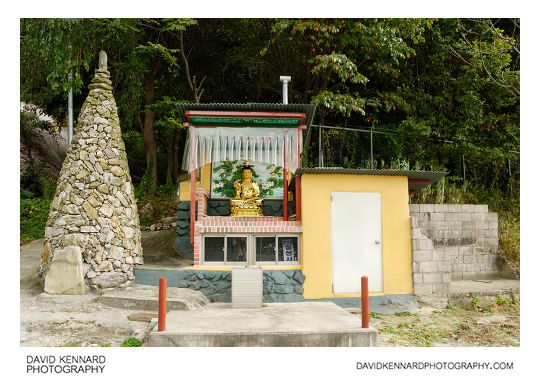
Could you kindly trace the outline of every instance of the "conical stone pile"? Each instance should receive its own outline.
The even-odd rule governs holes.
[[[113,96],[106,54],[102,51],[99,58],[99,67],[89,87],[90,91],[81,109],[76,130],[61,171],[46,227],[44,247],[40,272],[45,278],[45,291],[51,293],[80,293],[80,285],[62,283],[62,271],[66,272],[66,263],[73,263],[73,271],[80,271],[86,285],[103,288],[128,285],[134,278],[133,271],[134,265],[143,263],[139,219],[132,186],[115,100]],[[82,263],[77,268],[76,257],[65,258],[66,250],[76,256],[82,256]]]

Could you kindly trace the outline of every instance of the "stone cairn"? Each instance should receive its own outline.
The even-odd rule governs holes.
[[[129,285],[134,280],[133,269],[135,265],[143,263],[139,219],[124,144],[122,140],[117,108],[112,89],[105,51],[101,51],[99,57],[99,67],[89,87],[90,91],[81,109],[74,136],[61,170],[54,199],[51,204],[49,217],[46,226],[44,247],[40,274],[45,277],[45,291],[49,293],[80,294],[81,284],[64,284],[61,276],[70,266],[75,271],[80,272],[79,281],[84,281],[82,294],[86,284],[95,289]],[[67,258],[65,250],[75,252]],[[77,253],[80,258],[77,264]]]

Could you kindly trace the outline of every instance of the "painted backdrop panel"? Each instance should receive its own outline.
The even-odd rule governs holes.
[[[243,160],[236,160],[234,161],[223,161],[215,162],[212,167],[211,193],[210,198],[230,198],[234,197],[234,182],[241,179],[241,170],[243,166]],[[282,167],[267,163],[261,162],[250,162],[253,170],[253,180],[259,183],[262,198],[274,198],[283,199],[283,172]]]

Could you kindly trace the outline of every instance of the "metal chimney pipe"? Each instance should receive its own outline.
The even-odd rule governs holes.
[[[283,92],[282,90],[283,96],[283,104],[288,104],[288,84],[291,80],[291,77],[289,76],[280,76],[280,82],[284,83],[283,84]]]

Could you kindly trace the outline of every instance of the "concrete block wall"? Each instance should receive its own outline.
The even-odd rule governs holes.
[[[422,301],[443,306],[448,296],[451,281],[466,280],[492,279],[498,276],[497,258],[498,242],[498,225],[497,214],[488,212],[487,205],[414,204],[410,204],[414,294]]]

